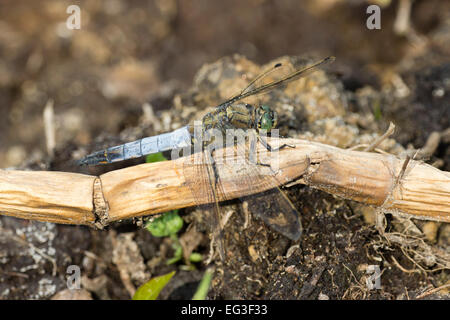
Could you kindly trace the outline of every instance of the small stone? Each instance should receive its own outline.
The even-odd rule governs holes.
[[[442,245],[448,246],[450,243],[450,224],[443,224],[440,229],[439,236],[439,244]]]
[[[318,300],[328,300],[330,299],[326,294],[320,293],[318,297]]]
[[[91,295],[87,290],[83,289],[75,290],[66,289],[61,291],[60,291],[54,295],[51,299],[52,300],[91,300],[93,299]]]
[[[433,243],[436,242],[437,234],[440,224],[436,222],[430,222],[432,221],[425,223],[423,227],[423,233],[424,233],[427,240]]]
[[[363,205],[359,206],[358,205],[358,210],[363,216],[365,223],[367,223],[369,225],[375,225],[376,221],[376,209],[372,207]]]
[[[253,262],[257,262],[259,260],[259,256],[254,246],[252,245],[251,245],[248,247],[248,251]]]
[[[26,158],[27,157],[27,153],[25,149],[21,146],[14,146],[10,148],[9,148],[6,154],[6,165],[7,167],[12,166],[17,166],[23,162]]]

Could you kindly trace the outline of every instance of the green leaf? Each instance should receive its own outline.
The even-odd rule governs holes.
[[[192,252],[189,258],[190,261],[195,263],[197,262],[201,262],[203,258],[201,254],[200,253]]]
[[[160,276],[153,278],[139,287],[136,291],[133,297],[133,300],[156,300],[161,290],[162,290],[175,274],[175,270],[173,272]]]
[[[213,273],[212,269],[207,269],[204,274],[200,283],[192,299],[195,300],[205,300],[206,297],[209,290],[210,284],[212,279]]]
[[[185,271],[192,271],[196,270],[196,267],[195,266],[191,264],[192,265],[180,265],[179,268],[180,270]]]
[[[183,226],[183,222],[182,218],[178,215],[178,210],[166,213],[166,223],[169,235],[170,234],[176,234]]]
[[[147,230],[155,237],[160,237],[169,236],[175,234],[182,228],[183,224],[183,220],[178,214],[178,210],[174,210],[169,212],[164,213],[162,216],[155,219],[153,221],[146,225]]]
[[[151,154],[146,156],[146,163],[152,163],[156,162],[165,161],[167,160],[160,151],[159,153]]]
[[[182,259],[182,255],[183,251],[182,252],[182,247],[179,245],[176,249],[173,257],[166,262],[167,265],[169,265],[177,262],[181,260]]]
[[[381,120],[383,115],[382,116],[382,112],[380,102],[379,100],[378,100],[374,102],[373,108],[373,112],[375,120]]]

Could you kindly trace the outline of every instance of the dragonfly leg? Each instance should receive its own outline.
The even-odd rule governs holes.
[[[259,135],[258,134],[258,139],[265,148],[270,152],[274,151],[278,151],[282,149],[287,147],[291,148],[295,148],[295,145],[285,144],[282,145],[276,148],[274,148],[269,144],[268,144],[266,140]]]
[[[261,162],[262,161],[257,160],[255,163],[256,165],[271,168],[271,165],[270,164]],[[265,140],[263,144],[263,142],[260,142],[265,146],[267,146],[271,149],[267,149],[270,151],[274,149],[270,147],[270,144],[269,146]],[[255,150],[254,146],[254,141],[252,141],[252,145],[253,145],[251,148],[253,150]]]
[[[269,144],[267,142],[262,136],[258,135],[257,134],[258,140],[269,152],[275,151],[273,152],[275,152],[287,147],[291,148],[295,148],[295,146],[294,145],[284,144],[276,148],[273,147]],[[261,166],[268,167],[272,170],[273,174],[276,174],[275,170],[274,172],[270,164],[263,163],[259,161],[257,161],[256,164]]]
[[[270,167],[269,168],[271,167],[270,164],[263,163],[259,161],[257,161],[256,164],[260,166]]]

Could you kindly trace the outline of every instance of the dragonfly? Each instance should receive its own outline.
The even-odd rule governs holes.
[[[278,123],[278,114],[267,105],[253,105],[239,102],[248,97],[266,93],[281,86],[304,77],[322,66],[335,60],[334,56],[330,56],[268,83],[260,84],[267,76],[282,66],[279,62],[268,70],[255,77],[240,93],[219,104],[210,112],[204,115],[199,125],[188,125],[170,132],[140,139],[120,145],[107,148],[90,154],[78,161],[79,165],[99,165],[113,163],[160,152],[190,148],[194,148],[195,163],[203,163],[205,166],[191,166],[184,171],[195,170],[189,177],[196,177],[196,181],[188,183],[198,206],[203,206],[205,210],[213,211],[213,223],[215,229],[211,232],[212,236],[211,242],[216,244],[221,260],[225,259],[221,218],[225,215],[218,199],[227,199],[227,195],[221,186],[221,172],[226,170],[228,174],[233,171],[236,177],[233,182],[237,187],[246,188],[251,188],[255,183],[259,184],[265,192],[247,192],[252,195],[239,198],[245,202],[249,211],[255,214],[275,231],[294,241],[298,240],[302,234],[302,227],[298,211],[289,199],[279,187],[280,184],[272,174],[262,173],[262,168],[268,164],[249,161],[240,162],[238,169],[219,161],[215,156],[216,151],[222,146],[207,133],[215,132],[214,137],[219,133],[227,135],[229,130],[240,130],[239,132],[253,132],[260,143],[270,152],[279,150],[289,145],[282,145],[276,149],[269,145],[262,135],[274,131]],[[236,153],[245,159],[246,149],[243,143],[236,143]],[[196,149],[193,145],[201,147]]]

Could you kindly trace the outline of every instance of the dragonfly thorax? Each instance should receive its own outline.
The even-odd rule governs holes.
[[[262,105],[258,107],[248,104],[234,104],[226,106],[224,109],[219,109],[215,112],[206,115],[203,119],[203,124],[206,129],[213,127],[217,128],[218,127],[224,129],[241,129],[248,130],[246,129],[264,130],[269,131],[276,127],[278,118],[276,112],[272,110],[266,105]]]

